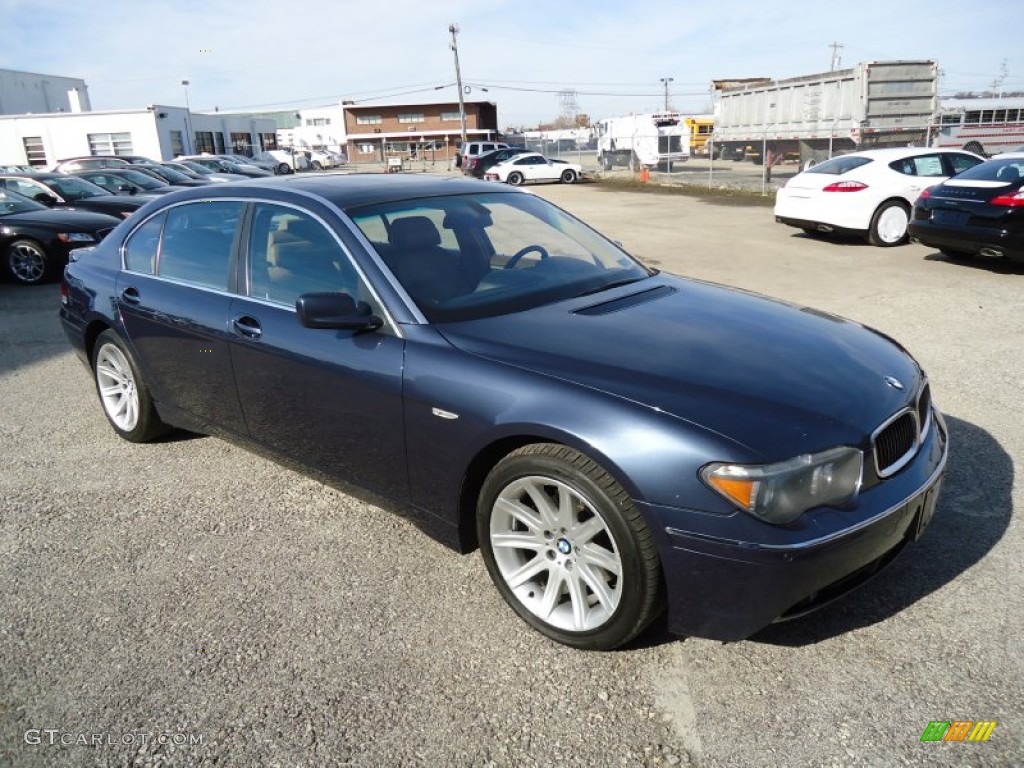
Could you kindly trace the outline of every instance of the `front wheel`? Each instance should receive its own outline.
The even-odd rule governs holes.
[[[575,171],[567,169],[561,173],[560,179],[561,183],[568,184],[574,184],[577,178]]]
[[[314,160],[311,165],[311,169],[315,171],[319,171],[323,170],[323,166],[321,162]]]
[[[141,443],[151,441],[170,430],[161,420],[157,413],[148,388],[130,351],[121,339],[111,329],[99,334],[93,351],[92,364],[97,392],[106,416],[114,430],[123,438],[131,442]]]
[[[292,168],[286,163],[282,162],[277,166],[276,173],[279,175],[283,175],[288,174],[292,172]]]
[[[881,247],[890,247],[902,244],[907,240],[909,219],[909,211],[906,205],[898,201],[888,201],[878,208],[871,220],[868,233],[868,242],[873,245]]]
[[[52,260],[42,245],[33,240],[21,239],[10,244],[5,255],[4,265],[7,273],[14,281],[23,285],[35,285],[43,282],[49,277],[53,267]]]
[[[478,500],[477,523],[483,558],[498,591],[516,613],[539,632],[560,643],[583,650],[609,650],[623,645],[643,631],[658,614],[663,604],[660,562],[649,528],[623,488],[601,467],[575,449],[556,444],[532,444],[513,452],[497,463],[485,482]]]
[[[508,175],[507,179],[507,183],[513,186],[519,186],[523,184],[524,178],[522,174],[518,172],[513,172]]]

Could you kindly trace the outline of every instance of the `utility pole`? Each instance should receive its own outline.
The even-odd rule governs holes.
[[[669,84],[675,79],[671,77],[660,78],[660,80],[664,86],[664,110],[667,112],[669,109]]]
[[[467,140],[466,115],[463,94],[463,87],[461,77],[457,45],[457,36],[459,29],[457,25],[453,23],[449,25],[449,31],[451,35],[451,42],[450,46],[454,54],[454,60],[459,101],[461,128],[461,139],[464,144]]]
[[[841,66],[841,56],[840,51],[844,46],[844,45],[834,41],[828,46],[832,51],[830,71],[835,71]]]

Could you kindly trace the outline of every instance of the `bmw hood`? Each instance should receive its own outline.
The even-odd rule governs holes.
[[[895,341],[852,321],[746,292],[687,279],[659,276],[628,286],[511,315],[442,325],[439,330],[451,343],[463,351],[633,401],[729,438],[770,461],[843,444],[866,446],[872,431],[896,411],[913,402],[923,375],[915,362]]]

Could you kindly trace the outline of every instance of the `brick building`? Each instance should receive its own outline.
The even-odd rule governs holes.
[[[406,160],[425,159],[447,162],[454,155],[461,140],[461,126],[459,104],[453,103],[402,105],[343,105],[344,113],[347,156],[350,163],[381,163],[396,157]],[[495,103],[484,101],[466,101],[465,106],[467,138],[487,140],[498,138],[497,111]]]

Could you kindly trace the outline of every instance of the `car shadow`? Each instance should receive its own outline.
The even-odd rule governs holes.
[[[925,261],[945,262],[969,268],[984,270],[997,274],[1016,275],[1024,275],[1024,262],[1013,261],[1004,258],[976,257],[967,256],[961,257],[952,256],[936,251],[924,256]]]
[[[793,621],[771,625],[749,639],[753,642],[784,646],[809,645],[886,620],[951,582],[986,556],[1006,533],[1012,514],[1013,461],[999,443],[985,430],[968,422],[947,416],[951,447],[949,460],[935,518],[919,541],[910,545],[894,562],[861,588],[814,613]]]
[[[851,234],[829,233],[809,233],[798,230],[792,233],[790,237],[797,239],[829,243],[835,245],[868,248],[874,249],[876,247],[867,242],[863,237]]]

